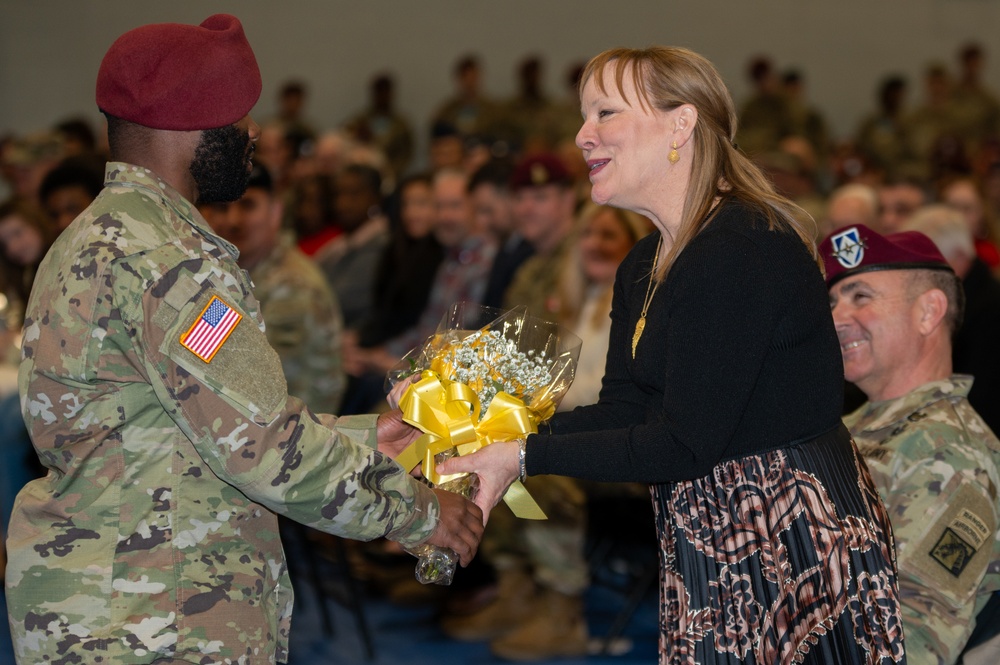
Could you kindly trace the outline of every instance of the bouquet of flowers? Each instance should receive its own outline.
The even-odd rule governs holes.
[[[503,311],[468,303],[455,303],[425,346],[409,352],[387,378],[391,384],[419,372],[420,380],[410,385],[399,401],[404,420],[425,433],[396,459],[408,470],[422,464],[423,477],[432,485],[473,498],[476,487],[475,475],[457,474],[442,477],[434,471],[437,464],[447,458],[473,452],[493,442],[523,438],[551,416],[572,382],[582,340],[557,325],[531,316],[524,307]],[[426,545],[412,552],[419,558],[415,577],[423,583],[451,584],[457,559],[453,552]],[[517,516],[529,519],[546,519],[544,514],[521,484],[515,481],[503,499]]]

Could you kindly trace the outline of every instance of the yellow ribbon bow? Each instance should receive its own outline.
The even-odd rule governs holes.
[[[420,429],[424,434],[397,456],[396,461],[409,471],[420,463],[425,477],[437,486],[466,474],[439,475],[436,470],[435,456],[454,447],[459,455],[470,454],[496,441],[506,441],[522,437],[537,431],[537,421],[521,400],[503,392],[497,394],[480,419],[481,404],[475,392],[466,384],[441,378],[434,371],[423,371],[420,380],[409,387],[399,402],[404,421]],[[547,519],[544,513],[520,482],[516,480],[505,493],[504,500],[516,516],[527,519]]]

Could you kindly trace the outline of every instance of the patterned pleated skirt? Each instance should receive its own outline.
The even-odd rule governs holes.
[[[786,663],[881,664],[905,662],[893,542],[889,520],[868,472],[847,430],[841,426],[817,439],[718,464],[709,475],[696,480],[654,485],[652,491],[661,556],[660,663],[777,665]]]

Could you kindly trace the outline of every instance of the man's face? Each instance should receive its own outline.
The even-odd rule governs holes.
[[[510,197],[507,192],[490,183],[484,183],[475,187],[472,193],[473,208],[477,227],[500,238],[505,238],[511,233],[513,222],[512,207]]]
[[[573,195],[570,190],[556,185],[546,185],[535,187],[525,187],[514,193],[514,211],[516,228],[529,244],[539,251],[546,252],[554,248],[567,230],[566,220],[572,215]]]
[[[44,201],[44,207],[59,231],[65,230],[74,219],[94,200],[85,186],[79,185],[70,185],[51,191]]]
[[[924,204],[924,194],[917,186],[906,184],[898,184],[879,187],[878,194],[880,211],[879,216],[879,224],[882,233],[887,234],[898,232],[913,213]]]
[[[466,191],[466,183],[464,178],[456,175],[442,175],[435,180],[434,187],[434,198],[435,212],[434,235],[441,244],[446,247],[454,247],[460,244],[470,233],[472,222],[472,213],[468,195]]]
[[[254,142],[248,129],[247,121],[252,124],[248,117],[236,124],[203,131],[190,168],[191,174],[197,187],[199,204],[225,203],[238,200],[246,190],[252,167],[251,161],[254,153]]]
[[[201,206],[201,210],[207,221],[218,234],[236,245],[240,252],[239,265],[245,269],[250,269],[267,257],[277,244],[281,223],[281,205],[268,191],[256,187],[248,189],[242,198],[236,202],[211,204]]]
[[[356,229],[369,218],[369,211],[378,204],[377,194],[371,191],[361,177],[351,172],[345,172],[337,180],[335,199],[335,204],[338,221],[347,232]]]
[[[917,347],[919,311],[909,288],[912,273],[906,270],[884,270],[864,273],[843,279],[831,288],[829,294],[833,317],[842,352],[846,380],[856,384],[870,399],[878,401],[888,388],[915,365],[914,351]]]

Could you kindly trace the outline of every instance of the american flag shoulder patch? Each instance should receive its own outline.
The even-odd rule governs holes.
[[[180,337],[180,344],[189,350],[206,363],[210,362],[240,321],[243,316],[217,296],[213,296],[189,330]]]

